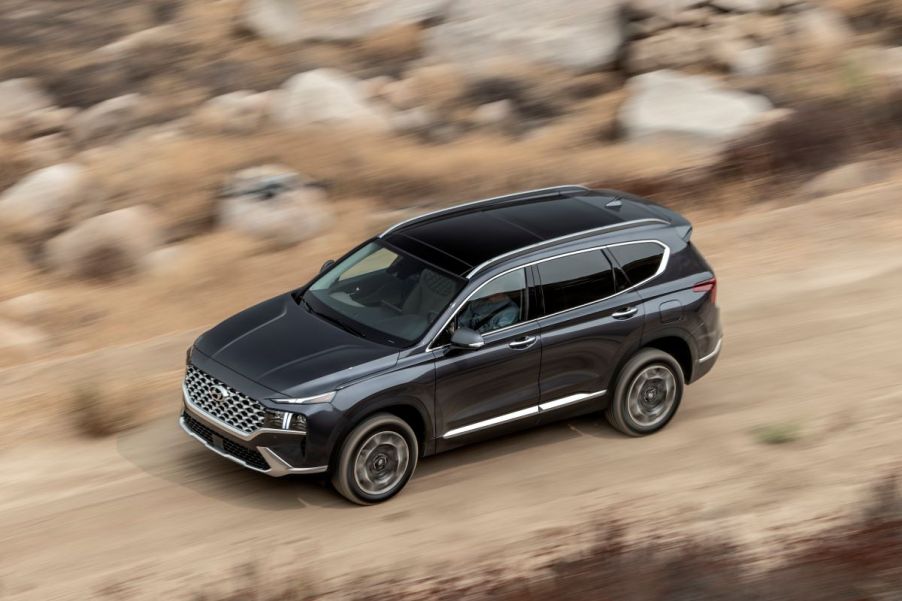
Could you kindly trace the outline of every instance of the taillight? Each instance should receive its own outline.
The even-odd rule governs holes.
[[[716,304],[717,296],[717,281],[716,277],[698,283],[693,286],[692,291],[699,293],[710,292],[711,303]]]

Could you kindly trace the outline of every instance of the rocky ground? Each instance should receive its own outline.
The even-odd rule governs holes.
[[[828,510],[869,477],[873,466],[892,463],[893,397],[884,337],[876,331],[853,337],[853,324],[872,312],[892,312],[896,280],[898,166],[902,141],[902,7],[896,0],[579,0],[561,8],[540,0],[149,0],[66,0],[3,0],[0,12],[0,394],[0,419],[17,427],[0,430],[0,465],[5,483],[0,530],[17,561],[3,563],[0,592],[47,597],[37,575],[84,536],[86,553],[50,591],[59,598],[121,579],[117,570],[96,568],[105,553],[101,519],[90,511],[110,512],[148,548],[120,556],[132,568],[177,546],[193,562],[211,547],[185,544],[189,535],[203,538],[232,518],[268,522],[272,510],[324,505],[305,525],[325,537],[341,509],[317,485],[267,483],[217,464],[179,439],[169,418],[177,398],[183,351],[198,331],[240,309],[306,281],[324,261],[413,212],[488,195],[564,183],[587,183],[644,193],[691,216],[725,280],[723,298],[736,340],[718,379],[700,384],[698,416],[687,410],[685,430],[651,445],[651,457],[677,473],[684,501],[713,490],[712,515],[754,516],[760,505],[775,523],[795,520],[803,509],[769,510],[798,477],[803,507]],[[511,513],[504,529],[572,525],[572,519],[543,518],[555,491],[566,490],[576,514],[597,506],[601,481],[558,480],[544,449],[561,444],[587,464],[623,462],[622,483],[605,491],[604,507],[630,497],[654,515],[658,479],[592,420],[464,452],[464,468],[428,468],[407,502],[378,514],[373,529],[332,538],[328,552],[362,568],[375,540],[401,525],[408,548],[420,549],[425,527],[447,508],[448,486],[475,499],[455,519],[474,534],[523,490],[481,494],[521,460],[538,465],[536,510]],[[798,421],[803,437],[793,469],[754,479],[759,463],[752,425],[792,431]],[[847,408],[863,381],[872,387],[863,410]],[[733,495],[716,491],[716,480],[740,472]],[[858,373],[841,366],[839,348],[854,349]],[[834,429],[850,439],[848,449],[821,442]],[[686,474],[670,452],[685,452],[699,469]],[[210,546],[255,539],[259,532],[243,530]],[[246,502],[221,500],[235,485],[247,489]],[[734,465],[715,466],[739,436]],[[56,546],[45,543],[50,523],[65,531]],[[789,316],[772,330],[759,326],[776,312]],[[810,313],[800,303],[802,293],[823,300]],[[887,418],[891,428],[872,424],[870,409]],[[745,408],[737,414],[723,407],[727,396]],[[384,557],[387,566],[410,558],[404,553]],[[435,535],[456,545],[451,526]],[[166,507],[183,506],[193,525]],[[770,373],[763,394],[752,381]],[[862,421],[846,433],[842,416]],[[149,448],[168,449],[144,463]],[[167,574],[168,557],[153,573]],[[213,566],[229,559],[214,552]]]

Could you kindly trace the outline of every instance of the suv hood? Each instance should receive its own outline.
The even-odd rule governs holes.
[[[256,305],[233,316],[201,335],[195,344],[202,353],[240,374],[266,387],[290,397],[305,397],[329,392],[347,383],[390,368],[397,363],[399,351],[358,337],[322,319],[296,303],[290,294],[284,294]]]

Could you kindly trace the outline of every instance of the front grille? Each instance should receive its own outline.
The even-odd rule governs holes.
[[[188,395],[187,401],[228,426],[249,435],[263,426],[265,411],[261,404],[192,365],[188,364],[185,380],[185,385]],[[212,393],[214,389],[228,392],[228,396],[221,400],[214,397]]]
[[[257,450],[245,447],[226,438],[220,437],[222,441],[222,450],[246,464],[261,470],[268,470],[269,466],[263,457]],[[217,448],[214,439],[215,433],[209,428],[186,412],[182,415],[187,428],[200,437],[212,447]]]

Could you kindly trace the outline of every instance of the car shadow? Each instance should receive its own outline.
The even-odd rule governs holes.
[[[216,455],[185,435],[173,416],[156,420],[138,429],[123,433],[117,439],[117,450],[122,457],[147,474],[170,482],[222,503],[271,511],[296,510],[311,507],[337,509],[354,508],[333,490],[326,475],[291,476],[275,478],[244,468]],[[417,485],[418,490],[428,490],[441,484],[438,479],[443,472],[488,461],[506,455],[528,452],[533,449],[556,444],[578,437],[588,436],[600,439],[623,439],[621,435],[612,430],[600,415],[588,415],[564,420],[472,444],[421,460],[412,481],[424,480]]]

